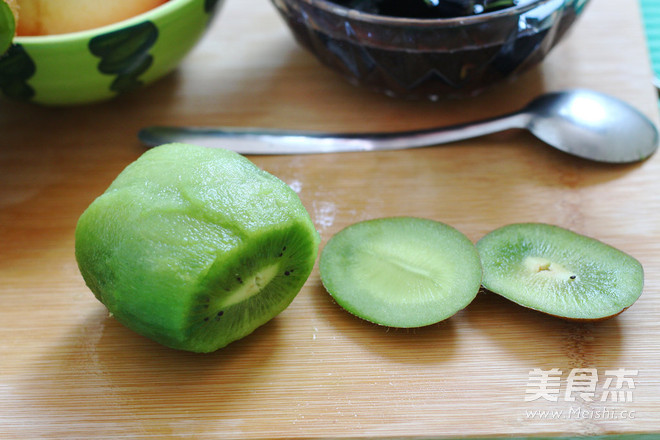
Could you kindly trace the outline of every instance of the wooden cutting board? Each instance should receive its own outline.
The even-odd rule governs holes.
[[[290,308],[247,338],[211,355],[197,355],[169,350],[131,332],[109,317],[84,284],[75,263],[73,233],[78,216],[121,170],[144,151],[134,136],[141,126],[153,124],[229,125],[336,131],[412,129],[467,121],[516,109],[543,91],[586,86],[632,102],[657,123],[658,110],[637,1],[593,0],[573,32],[541,67],[472,100],[431,103],[395,100],[350,86],[298,47],[267,0],[229,0],[205,38],[176,73],[139,92],[107,103],[80,108],[52,109],[2,102],[0,115],[0,439],[215,438],[428,438],[611,435],[615,438],[660,439],[660,156],[641,164],[618,166],[594,164],[553,151],[526,133],[514,132],[424,150],[292,157],[253,157],[255,163],[286,181],[299,193],[325,243],[339,229],[361,220],[392,215],[420,216],[450,223],[475,241],[491,230],[507,223],[537,221],[556,224],[601,239],[637,257],[645,266],[646,282],[643,298],[621,316],[598,324],[569,323],[526,310],[490,294],[481,294],[468,308],[442,324],[414,330],[393,330],[369,324],[345,313],[326,295],[316,269]],[[540,389],[535,370],[557,377],[558,391],[535,396]],[[575,390],[580,373],[597,380],[584,397]],[[612,391],[624,391],[615,403]],[[616,383],[617,370],[626,380]]]

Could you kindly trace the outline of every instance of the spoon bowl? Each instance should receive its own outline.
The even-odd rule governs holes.
[[[413,131],[382,133],[327,133],[258,129],[254,128],[198,127],[173,127],[153,126],[142,129],[138,135],[141,141],[149,147],[171,142],[190,143],[210,147],[227,148],[242,154],[272,155],[329,153],[407,149],[434,146],[481,136],[515,128],[528,130],[538,138],[549,145],[569,154],[598,162],[615,163],[628,163],[644,160],[655,152],[658,146],[658,130],[646,116],[630,105],[614,97],[590,90],[571,90],[546,94],[538,97],[521,110],[498,117],[452,126]]]
[[[635,108],[611,96],[587,90],[560,92],[543,95],[532,101],[524,110],[529,117],[526,128],[538,138],[557,149],[583,158],[605,162],[622,163],[639,161],[645,159],[656,151],[658,144],[658,132],[653,123]]]

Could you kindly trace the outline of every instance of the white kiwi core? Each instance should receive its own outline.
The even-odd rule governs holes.
[[[225,308],[241,302],[258,294],[264,287],[268,285],[273,278],[279,273],[279,263],[275,263],[264,268],[242,282],[239,288],[231,292],[225,297],[224,297],[219,305],[221,308]]]
[[[559,278],[563,279],[564,278],[574,279],[575,277],[574,273],[563,266],[559,264],[555,263],[548,259],[540,257],[528,257],[524,259],[524,268],[532,274],[538,276],[556,279]]]

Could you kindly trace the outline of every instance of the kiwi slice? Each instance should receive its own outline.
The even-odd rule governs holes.
[[[168,144],[150,150],[125,169],[102,195],[89,206],[79,219],[75,234],[76,258],[85,282],[116,319],[137,332],[173,348],[197,352],[211,352],[247,335],[285,309],[303,286],[315,263],[320,239],[307,212],[295,192],[279,179],[258,168],[246,158],[230,151],[179,144]]]
[[[481,269],[479,257],[474,245],[466,236],[452,227],[433,220],[409,217],[391,217],[364,221],[347,227],[332,237],[323,249],[320,260],[320,272],[322,283],[337,303],[349,312],[368,321],[386,326],[407,328],[426,326],[446,319],[467,306],[477,296],[481,283]]]
[[[483,237],[476,245],[481,257],[484,272],[483,287],[523,306],[563,318],[578,320],[600,320],[619,314],[634,303],[642,293],[644,276],[642,265],[633,257],[613,247],[594,239],[557,226],[535,223],[511,224],[495,230]]]

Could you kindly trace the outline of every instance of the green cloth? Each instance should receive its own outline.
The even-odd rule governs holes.
[[[660,0],[640,0],[641,8],[642,8],[643,20],[646,32],[651,61],[655,76],[656,86],[660,87]]]

